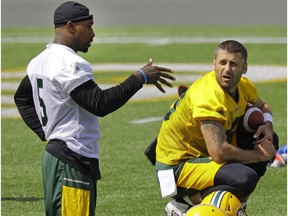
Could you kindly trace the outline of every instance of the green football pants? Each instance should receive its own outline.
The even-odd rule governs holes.
[[[69,165],[63,162],[46,151],[44,152],[42,170],[43,175],[44,191],[45,211],[47,216],[91,216],[95,215],[97,192],[96,181],[88,177],[80,172]]]

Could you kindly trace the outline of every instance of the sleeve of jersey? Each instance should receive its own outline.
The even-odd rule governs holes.
[[[35,109],[34,104],[32,93],[32,87],[28,76],[25,76],[25,77],[20,84],[14,96],[14,100],[18,110],[22,118],[28,127],[36,133],[42,141],[45,141],[45,134],[42,128],[42,126]]]
[[[193,119],[194,119],[198,122],[205,120],[214,120],[222,122],[224,125],[227,120],[227,117],[225,117],[225,113],[221,107],[214,109],[210,106],[194,106],[193,109],[192,115]]]
[[[224,125],[227,120],[227,109],[225,106],[225,94],[221,91],[217,91],[211,92],[203,90],[193,94],[191,99],[192,107],[191,111],[192,117],[195,121],[199,122],[205,120],[214,120],[222,122]]]
[[[194,83],[190,88],[189,95],[191,107],[191,111],[192,119],[199,123],[200,121],[207,120],[214,120],[222,122],[224,125],[227,120],[227,109],[225,106],[226,101],[224,92],[219,85],[216,80],[215,73],[211,72],[205,75],[205,76]]]
[[[113,112],[118,109],[122,106],[143,86],[139,79],[136,76],[132,75],[125,80],[125,81],[120,84],[115,86],[108,89],[103,90],[92,80],[87,81],[72,91],[70,94],[74,101],[87,110],[92,113],[100,117],[102,117],[108,114]]]
[[[70,64],[67,64],[65,68],[57,74],[54,78],[61,86],[64,92],[68,93],[69,94],[76,88],[89,80],[93,79],[93,70],[91,66],[88,62],[84,61],[80,62],[74,62]]]

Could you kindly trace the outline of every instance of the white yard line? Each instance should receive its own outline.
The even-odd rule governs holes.
[[[155,63],[155,64],[173,69],[173,71],[177,72],[178,71],[184,71],[188,73],[192,71],[195,72],[206,72],[212,69],[212,64],[196,64],[178,63],[156,62]],[[103,72],[108,71],[118,72],[129,71],[133,71],[138,69],[139,68],[144,66],[145,62],[141,63],[113,64],[105,63],[107,64],[94,64],[92,65],[93,69],[95,72],[99,71]],[[261,72],[264,74],[259,77],[261,77],[266,76],[269,72],[273,74],[277,77],[278,76],[287,76],[287,67],[285,66],[269,65],[249,65],[248,70],[248,74],[251,73],[257,73],[257,74]],[[1,77],[4,78],[15,78],[24,77],[26,72],[24,71],[12,72],[8,71],[2,71],[1,73]]]
[[[203,72],[211,71],[212,65],[208,64],[178,64],[160,63],[156,64],[171,68],[175,71],[173,75],[176,77],[178,83],[185,82],[192,82],[201,77]],[[252,65],[248,67],[248,72],[246,75],[250,80],[254,82],[265,81],[269,81],[281,79],[287,79],[287,67],[283,66],[270,66],[256,65]],[[164,94],[154,87],[155,86],[146,85],[132,97],[132,100],[139,100],[144,99],[165,97],[175,95],[177,95],[177,87],[172,88],[164,87],[166,93]],[[143,66],[143,64],[94,64],[93,69],[95,72],[100,71],[113,71],[117,72],[124,71],[134,71],[139,68]],[[1,72],[1,77],[6,79],[13,78],[21,78],[25,76],[25,71],[13,72],[7,72],[3,71],[5,72]],[[1,116],[10,117],[17,117],[19,116],[18,112],[16,108],[2,108],[1,112]],[[1,89],[6,90],[15,91],[20,83],[17,82],[5,81],[1,83]],[[4,95],[1,99],[1,104],[14,104],[13,95]],[[103,89],[108,88],[116,84],[98,84]],[[198,74],[189,74],[189,71],[198,72]],[[177,75],[177,71],[181,71],[181,75]],[[186,71],[188,73],[183,75],[182,71]]]

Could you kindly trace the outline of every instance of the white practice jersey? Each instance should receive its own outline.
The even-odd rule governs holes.
[[[89,158],[99,158],[99,148],[100,130],[97,116],[94,115],[78,105],[70,96],[71,91],[80,85],[88,81],[93,79],[93,73],[92,66],[69,47],[57,44],[48,44],[46,49],[31,61],[27,67],[27,71],[33,90],[33,97],[36,110],[46,136],[47,140],[57,139],[65,141],[67,145],[72,151]]]

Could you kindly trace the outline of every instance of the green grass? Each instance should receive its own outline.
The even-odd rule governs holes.
[[[155,137],[160,127],[161,122],[131,125],[130,121],[150,117],[164,116],[170,105],[175,99],[174,97],[164,99],[157,99],[141,101],[131,101],[119,110],[105,117],[99,119],[102,133],[100,166],[102,173],[102,178],[98,183],[97,215],[106,216],[123,215],[127,216],[164,215],[163,209],[169,199],[162,199],[160,193],[153,167],[144,155],[145,148]],[[1,216],[33,216],[44,215],[44,209],[41,168],[42,156],[45,146],[20,118],[1,118],[1,132],[2,136],[1,153],[2,168],[1,173]],[[89,52],[83,56],[92,63],[145,63],[148,58],[152,57],[157,62],[182,63],[211,63],[216,44],[174,44],[158,46],[143,44],[94,44]],[[167,36],[187,37],[191,36],[220,37],[286,37],[286,27],[237,27],[233,28],[215,27],[170,27],[154,28],[144,27],[142,28],[103,28],[95,29],[97,37],[160,37]],[[268,168],[266,175],[262,178],[249,200],[248,214],[254,216],[280,216],[287,215],[286,205],[287,201],[287,167],[281,168]],[[285,80],[277,82],[256,83],[261,97],[271,105],[275,122],[274,129],[279,134],[280,144],[286,145],[287,137],[287,84]],[[24,70],[28,61],[44,48],[46,44],[16,44],[2,43],[2,70],[15,71]],[[281,65],[286,65],[286,45],[276,44],[247,44],[250,64]],[[53,37],[53,31],[49,29],[2,29],[2,38],[25,37],[39,37],[48,38]],[[96,73],[98,83],[115,82],[120,82],[132,72],[126,71],[119,73],[110,72]],[[13,95],[13,90],[1,91],[2,95]],[[3,81],[20,82],[19,78],[1,80]],[[13,105],[2,104],[2,107],[16,107]]]
[[[135,215],[139,216],[150,215],[163,215],[163,208],[168,200],[161,198],[153,168],[144,155],[145,147],[150,143],[157,133],[161,123],[157,122],[138,125],[132,125],[129,121],[156,116],[163,116],[175,98],[165,100],[130,102],[118,111],[100,119],[100,123],[103,137],[101,141],[101,161],[102,179],[98,184],[98,194],[97,211],[98,215]],[[2,124],[2,215],[14,216],[20,213],[24,216],[29,215],[42,215],[43,209],[43,197],[41,173],[41,159],[45,144],[40,141],[26,126],[21,119],[9,119],[3,118]],[[249,214],[255,216],[282,216],[286,212],[284,203],[286,203],[286,168],[273,169],[268,167],[267,174],[263,177],[249,201]],[[285,82],[269,84],[259,84],[259,88],[262,94],[266,95],[268,99],[275,102],[275,129],[279,134],[281,143],[285,143],[287,137],[285,120],[287,115],[283,112],[286,103],[284,99]],[[284,93],[277,98],[273,97],[265,94],[270,91],[279,91]]]
[[[283,81],[281,82],[265,83],[256,83],[256,87],[257,87],[261,98],[269,103],[273,111],[273,117],[275,120],[274,130],[276,131],[279,136],[279,142],[283,144],[287,144],[287,90],[287,82]]]

